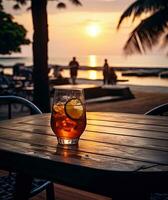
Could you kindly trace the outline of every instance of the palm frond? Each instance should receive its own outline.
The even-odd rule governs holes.
[[[56,7],[59,9],[63,9],[66,8],[66,4],[62,2],[59,2]]]
[[[71,3],[77,6],[81,6],[82,5],[80,1],[78,0],[69,0]]]
[[[20,9],[20,5],[18,3],[14,5],[13,4],[13,9],[18,10]]]
[[[16,2],[21,4],[22,5],[26,5],[26,0],[15,0]]]
[[[155,13],[149,17],[144,20],[142,20],[140,24],[132,31],[129,38],[126,43],[124,47],[124,50],[125,54],[132,54],[136,52],[139,53],[145,52],[147,49],[151,49],[152,47],[153,46],[157,44],[159,40],[161,35],[165,33],[166,30],[168,30],[168,18],[167,11],[168,13],[168,8],[164,9]]]
[[[57,8],[61,9],[66,8],[66,4],[63,2],[58,2],[57,4]],[[78,0],[69,0],[71,3],[77,6],[81,6],[82,5],[80,1]],[[56,0],[58,1],[60,0]]]
[[[165,33],[162,43],[162,48],[164,48],[168,47],[168,32],[166,35]],[[166,54],[168,57],[168,50]]]
[[[15,0],[16,2],[17,3],[13,5],[13,9],[18,10],[20,9],[22,5],[26,5],[26,0]]]
[[[25,9],[28,11],[29,11],[33,8],[30,6]]]
[[[164,48],[168,47],[168,33],[166,34],[165,34],[163,38],[161,47]],[[168,56],[168,51],[167,54]]]
[[[118,30],[120,26],[124,19],[126,19],[126,18],[131,16],[132,14],[133,16],[133,21],[143,13],[151,12],[153,12],[151,13],[156,12],[161,9],[166,9],[164,8],[168,7],[168,1],[166,0],[137,0],[128,7],[121,16],[117,26],[117,28]]]

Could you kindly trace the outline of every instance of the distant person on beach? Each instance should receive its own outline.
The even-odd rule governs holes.
[[[72,82],[72,84],[76,84],[76,80],[79,66],[78,60],[77,62],[76,57],[73,57],[72,62],[71,60],[69,64],[70,70],[70,75]]]
[[[116,84],[117,80],[117,76],[113,68],[111,67],[109,68],[108,77],[108,84],[112,84],[112,85]]]
[[[55,65],[53,69],[54,69],[53,75],[55,75],[53,76],[60,79],[64,77],[62,75],[61,72],[63,71],[61,67],[57,65]]]
[[[104,60],[103,73],[103,83],[106,84],[116,84],[117,78],[117,76],[113,68],[111,67],[109,67],[108,62],[108,60],[106,59]]]
[[[108,84],[108,79],[109,67],[107,59],[104,60],[103,73],[103,81],[104,85],[107,84]]]

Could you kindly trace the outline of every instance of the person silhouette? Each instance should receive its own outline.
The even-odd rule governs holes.
[[[103,82],[104,84],[108,84],[108,79],[109,67],[107,59],[104,60],[103,73]]]
[[[112,84],[112,85],[116,84],[117,80],[117,76],[113,68],[111,67],[109,68],[108,77],[108,84]]]
[[[73,57],[72,62],[71,60],[69,64],[70,70],[70,75],[72,82],[72,84],[76,84],[76,80],[79,66],[78,60],[77,62],[76,57]]]

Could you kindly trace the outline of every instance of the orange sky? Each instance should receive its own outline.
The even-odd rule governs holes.
[[[83,6],[78,8],[70,6],[65,10],[59,10],[55,8],[55,2],[50,2],[48,6],[48,13],[49,35],[49,55],[53,57],[53,56],[74,55],[78,54],[79,55],[117,55],[122,53],[122,48],[126,40],[131,29],[130,23],[124,24],[120,31],[117,32],[116,29],[117,23],[122,12],[126,7],[126,2],[128,3],[132,2],[129,0],[125,1],[121,0],[120,1],[110,0],[95,0],[91,1],[83,1]],[[27,12],[24,8],[20,11],[13,11],[11,8],[11,3],[8,2],[6,5],[6,10],[10,10],[14,15],[14,19],[21,24],[23,24],[28,31],[28,37],[32,40],[32,26],[31,11]],[[26,56],[30,56],[32,54],[31,50],[31,46],[22,48],[22,55]],[[96,34],[94,29],[95,25],[97,28],[98,26],[99,34]],[[90,25],[90,32],[87,30]],[[93,31],[95,35],[93,38]]]
[[[118,32],[116,28],[119,18],[124,10],[134,1],[132,0],[80,0],[84,3],[82,7],[75,7],[69,4],[66,10],[60,10],[56,9],[56,2],[52,1],[53,2],[49,1],[48,8],[49,39],[49,57],[69,56],[70,57],[75,55],[79,57],[81,56],[94,55],[114,55],[112,56],[122,55],[123,52],[122,49],[131,31],[136,24],[132,25],[130,20],[125,21]],[[12,8],[11,1],[5,0],[5,10],[13,14],[15,20],[21,24],[23,24],[28,31],[27,37],[32,40],[32,26],[31,11],[27,12],[25,7],[18,11],[14,11]],[[20,55],[28,57],[32,55],[32,49],[31,45],[22,47],[22,52]],[[96,34],[93,27],[98,27],[98,33]],[[88,32],[88,28],[89,26],[92,31]],[[154,51],[153,54],[157,54],[157,51]],[[151,52],[148,54],[152,54]]]

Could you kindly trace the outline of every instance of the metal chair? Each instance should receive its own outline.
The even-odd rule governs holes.
[[[10,173],[5,176],[1,176],[0,179],[0,200],[13,200],[13,195],[15,188],[16,178],[16,174],[12,172],[8,172]],[[31,114],[42,114],[38,107],[37,107],[31,102],[21,97],[17,96],[0,96],[0,104],[5,105],[3,104],[8,104],[8,117],[9,119],[12,118],[12,112],[11,105],[15,103],[24,105],[25,106],[29,108],[31,112]],[[28,194],[29,198],[30,198],[38,194],[44,190],[46,190],[46,199],[49,200],[54,200],[54,185],[52,182],[44,180],[36,179],[34,177],[32,184],[31,190],[29,196]]]
[[[164,103],[166,104],[162,104],[156,107],[155,107],[144,114],[147,115],[154,115],[167,116],[168,114],[168,103]]]
[[[153,108],[145,113],[145,115],[149,115],[162,116],[168,116],[168,103],[164,103],[166,104],[162,104]],[[162,194],[164,193],[152,193],[151,197],[152,197],[151,199],[159,200],[163,199],[164,200],[168,199],[168,194],[166,193]]]

